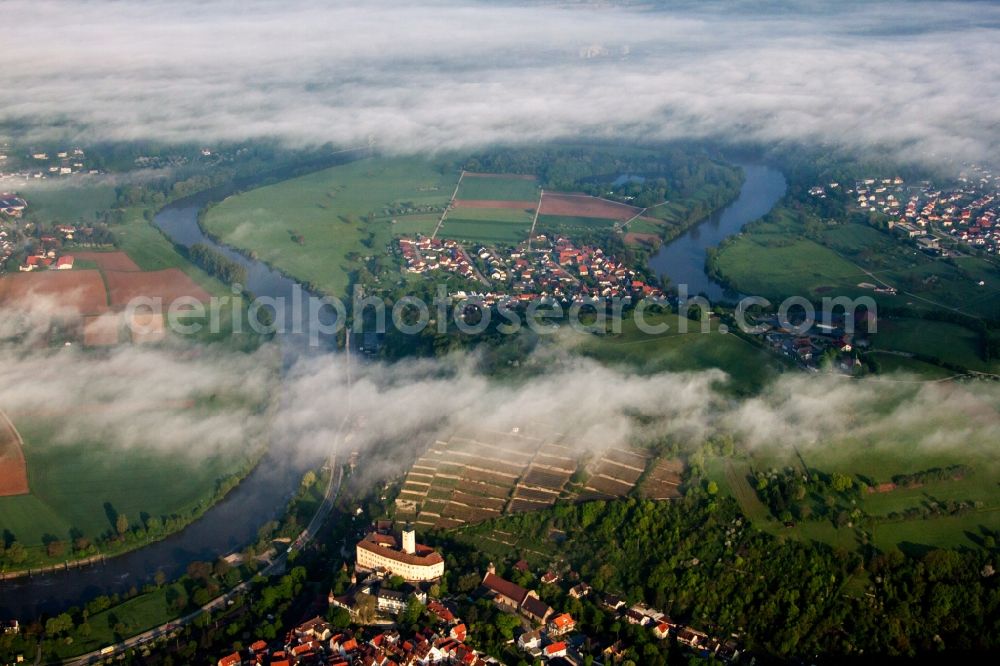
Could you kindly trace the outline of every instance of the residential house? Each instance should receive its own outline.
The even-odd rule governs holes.
[[[560,636],[572,631],[575,627],[575,621],[569,613],[563,613],[553,617],[548,624],[548,632],[550,636]]]
[[[243,662],[242,658],[238,651],[223,657],[218,660],[218,666],[241,666]]]
[[[553,584],[559,581],[560,577],[556,572],[548,571],[541,577],[540,582],[543,584]]]
[[[545,657],[550,659],[558,657],[564,657],[567,653],[567,643],[559,641],[551,644],[542,649]]]
[[[541,632],[538,628],[532,631],[522,633],[517,640],[517,645],[520,650],[533,653],[541,647]]]

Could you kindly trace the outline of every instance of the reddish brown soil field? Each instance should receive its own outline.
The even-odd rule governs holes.
[[[516,490],[514,497],[526,500],[541,502],[554,503],[559,494],[549,493],[529,488],[519,486]]]
[[[72,255],[77,259],[96,262],[101,270],[106,271],[114,271],[137,272],[141,270],[127,254],[119,251],[120,252],[76,252]]]
[[[629,232],[625,234],[624,240],[626,244],[634,245],[637,244],[644,244],[652,246],[660,245],[660,237],[655,234],[649,233]]]
[[[20,438],[13,426],[4,413],[0,411],[0,497],[24,494],[29,492],[26,464]]]
[[[120,315],[116,313],[111,313],[100,316],[89,316],[84,318],[83,327],[83,339],[84,345],[89,347],[104,346],[113,346],[119,344],[119,329],[121,325]]]
[[[526,180],[533,181],[537,179],[534,175],[508,174],[495,174],[487,173],[465,172],[464,175],[465,178],[488,178]]]
[[[605,494],[613,496],[626,496],[631,490],[634,485],[624,481],[595,476],[590,479],[587,484],[587,488]]]
[[[101,314],[107,310],[107,294],[104,282],[99,271],[93,270],[59,271],[49,271],[12,274],[0,278],[0,305],[31,304],[32,300],[42,297],[52,298],[58,307],[75,309],[82,315],[90,315]]]
[[[492,208],[506,209],[529,210],[533,212],[537,202],[533,201],[482,200],[461,200],[455,199],[454,206],[456,209],[465,208],[487,209]]]
[[[164,339],[165,335],[164,317],[163,314],[145,313],[138,312],[133,315],[129,324],[130,337],[134,344],[140,344],[158,342]]]
[[[545,215],[580,217],[588,217],[619,220],[627,220],[639,213],[641,209],[581,194],[553,194],[545,193],[542,199],[540,214]]]
[[[642,485],[641,492],[645,498],[660,500],[674,499],[681,496],[679,488],[682,481],[682,474],[684,470],[684,465],[682,461],[674,459],[663,459],[658,462],[645,479]]]
[[[209,301],[210,295],[182,271],[176,268],[150,272],[129,272],[109,271],[105,274],[112,305],[116,307],[124,307],[133,299],[138,297],[161,298],[164,312],[173,301],[184,296],[191,296],[204,303]]]

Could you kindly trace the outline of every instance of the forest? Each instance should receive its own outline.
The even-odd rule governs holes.
[[[643,601],[696,628],[721,635],[737,634],[754,653],[783,660],[823,654],[832,662],[874,654],[897,656],[926,655],[945,648],[956,651],[993,650],[1000,646],[1000,581],[994,573],[995,546],[982,551],[930,550],[919,556],[908,556],[897,550],[881,552],[869,546],[856,553],[803,541],[775,537],[752,528],[733,501],[697,487],[682,500],[670,503],[636,500],[559,505],[548,511],[511,516],[436,537],[449,555],[450,585],[458,585],[464,572],[484,570],[486,557],[473,546],[497,530],[520,535],[542,547],[558,534],[560,559],[549,564],[565,572],[564,580],[576,574],[600,592],[619,594],[632,603]],[[603,635],[612,630],[611,620],[584,616],[583,631]],[[512,561],[525,554],[513,550],[508,556]]]
[[[569,146],[552,144],[542,147],[498,149],[473,156],[464,163],[463,168],[468,171],[497,173],[535,174],[544,189],[581,192],[643,207],[653,206],[670,199],[693,197],[702,192],[706,186],[720,187],[734,195],[739,187],[741,179],[738,169],[710,158],[703,149],[689,150],[676,145],[654,149],[642,149],[605,146]],[[722,196],[717,205],[731,197]]]

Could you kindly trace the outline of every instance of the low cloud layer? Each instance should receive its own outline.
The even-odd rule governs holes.
[[[18,427],[43,428],[59,446],[107,446],[127,452],[134,450],[156,451],[189,460],[193,464],[220,453],[248,452],[266,441],[268,418],[265,408],[273,378],[273,354],[243,355],[184,346],[159,348],[123,347],[106,352],[85,352],[74,347],[32,351],[11,347],[0,349],[0,406]],[[28,447],[40,444],[29,440]]]
[[[962,456],[987,454],[1000,438],[1000,391],[991,384],[962,385],[920,382],[903,374],[860,381],[837,375],[786,374],[777,379],[757,397],[735,401],[718,389],[728,378],[720,371],[642,375],[559,352],[539,354],[531,363],[546,372],[524,381],[500,381],[482,376],[470,357],[454,356],[444,361],[406,361],[391,365],[376,363],[353,367],[351,391],[343,355],[303,361],[292,370],[286,385],[286,400],[278,418],[278,431],[310,451],[323,452],[334,446],[344,453],[387,442],[401,455],[367,462],[397,469],[422,452],[433,439],[454,432],[506,432],[535,428],[564,434],[564,442],[580,450],[597,452],[668,436],[690,450],[715,433],[732,433],[749,450],[773,447],[813,451],[852,440],[893,451],[952,451]],[[349,413],[356,427],[346,442],[340,430]]]
[[[313,465],[330,453],[380,451],[363,459],[367,471],[378,475],[400,471],[435,439],[453,432],[509,432],[514,428],[563,433],[563,442],[583,452],[644,443],[665,436],[691,448],[718,432],[732,433],[750,450],[774,446],[809,451],[853,440],[894,451],[928,449],[983,454],[1000,441],[1000,389],[992,384],[922,383],[901,375],[860,381],[836,375],[784,374],[755,397],[736,401],[719,388],[729,379],[720,371],[645,374],[603,365],[552,344],[528,359],[529,376],[514,379],[484,376],[474,355],[456,354],[444,359],[413,359],[394,363],[347,361],[344,354],[318,354],[302,358],[278,379],[279,349],[269,344],[253,354],[175,342],[155,347],[127,346],[101,351],[46,347],[47,336],[24,334],[27,318],[17,326],[21,344],[8,339],[0,349],[0,407],[18,424],[52,423],[57,444],[97,442],[123,450],[154,450],[196,461],[208,456],[245,449],[268,436],[277,458]],[[12,309],[0,310],[0,321],[15,321]]]
[[[461,1],[332,3],[304,0],[287,3],[92,2],[15,0],[4,3],[5,24],[18,27],[5,43],[0,83],[0,121],[25,122],[34,141],[63,132],[78,140],[147,138],[203,142],[276,136],[291,144],[359,144],[374,138],[382,150],[405,152],[476,146],[491,142],[534,141],[568,135],[749,140],[769,145],[789,141],[820,142],[851,149],[879,145],[914,159],[983,159],[1000,148],[1000,60],[995,52],[1000,32],[1000,7],[985,2],[570,3],[531,5]]]

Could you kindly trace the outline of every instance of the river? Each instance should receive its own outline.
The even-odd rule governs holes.
[[[0,583],[0,616],[27,619],[42,613],[58,612],[103,594],[123,593],[152,581],[157,571],[163,571],[170,579],[181,575],[191,561],[212,560],[238,549],[255,540],[260,525],[279,516],[309,463],[291,464],[298,456],[268,454],[237,488],[186,529],[163,540],[96,565]],[[768,212],[786,191],[786,181],[780,172],[762,165],[742,165],[747,177],[736,200],[664,247],[649,261],[652,268],[676,284],[687,283],[691,294],[704,292],[714,301],[724,296],[721,286],[709,280],[704,271],[705,250]],[[298,283],[278,272],[206,237],[198,225],[199,212],[209,204],[281,174],[271,173],[202,192],[170,204],[156,215],[153,222],[177,244],[186,247],[203,242],[248,268],[247,289],[256,296],[290,299]],[[280,335],[286,367],[304,354],[325,353],[326,349],[308,349],[303,335]],[[346,154],[340,161],[352,160],[356,155]]]
[[[715,247],[727,237],[739,232],[745,225],[766,215],[786,193],[787,183],[782,173],[772,168],[757,164],[740,164],[744,172],[745,179],[737,198],[731,203],[713,214],[676,239],[663,245],[649,261],[650,267],[660,276],[669,278],[669,286],[687,285],[689,295],[704,294],[713,302],[727,300],[727,295],[723,286],[710,279],[705,271],[706,249]]]
[[[163,540],[94,565],[0,582],[0,618],[31,619],[42,613],[56,613],[104,594],[126,593],[133,586],[139,588],[153,581],[157,571],[162,571],[171,579],[179,577],[191,562],[213,560],[239,549],[256,540],[259,527],[268,521],[278,518],[297,488],[302,475],[309,467],[316,467],[322,460],[309,461],[284,450],[280,456],[271,451],[238,486],[190,526]],[[198,223],[199,213],[208,205],[240,191],[277,179],[297,175],[304,167],[300,165],[240,180],[181,199],[165,207],[154,217],[154,224],[178,245],[188,247],[196,243],[207,244],[247,268],[247,290],[256,296],[291,299],[298,286],[294,280],[205,236]],[[331,336],[320,337],[321,347],[308,348],[306,334],[289,334],[278,336],[286,368],[303,355],[328,352],[334,342]],[[347,152],[307,166],[316,169],[355,159],[363,153]],[[290,306],[286,312],[289,332],[294,314]]]

